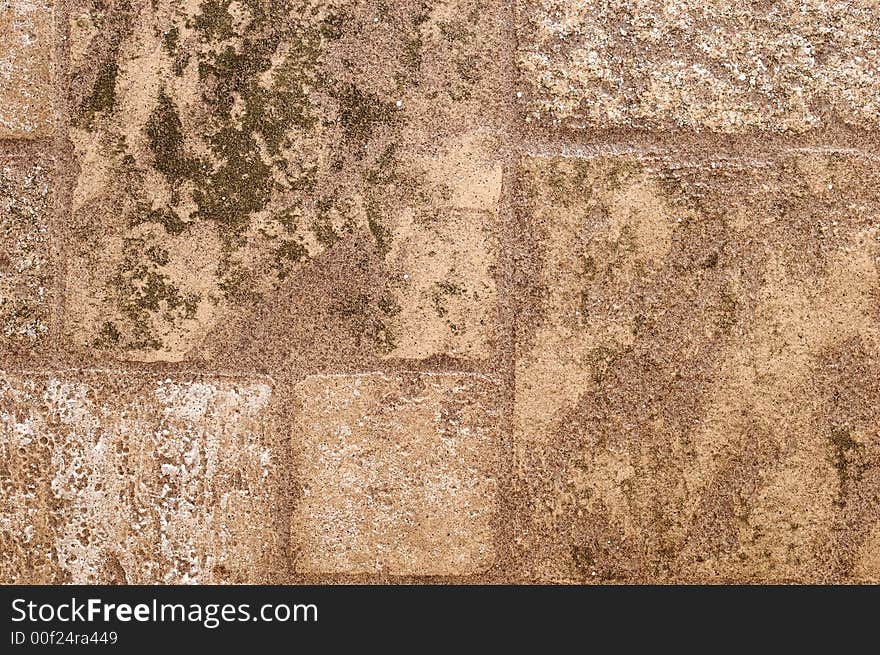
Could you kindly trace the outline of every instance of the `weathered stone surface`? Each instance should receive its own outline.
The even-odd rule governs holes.
[[[73,197],[74,233],[69,280],[71,335],[80,346],[138,360],[181,360],[198,348],[215,346],[214,330],[248,316],[254,306],[273,305],[273,321],[300,321],[299,307],[280,300],[310,274],[336,279],[344,272],[331,267],[333,250],[357,243],[378,278],[348,305],[323,313],[323,321],[342,324],[356,317],[365,348],[379,357],[425,357],[437,354],[483,358],[492,354],[495,307],[495,218],[501,183],[493,88],[497,76],[500,3],[493,0],[437,0],[430,2],[283,2],[279,0],[230,0],[102,2],[79,0],[70,12],[72,136],[80,171]]]
[[[50,223],[53,209],[51,186],[52,162],[16,156],[0,155],[0,330],[0,350],[31,346],[48,331],[49,305],[53,278],[50,257]]]
[[[880,128],[880,52],[876,36],[880,27],[880,7],[872,0],[838,3],[821,0],[764,2],[718,0],[667,2],[660,0],[592,1],[530,0],[519,7],[519,64],[525,84],[525,120],[541,124],[593,128],[682,128],[728,132],[755,130],[800,132],[837,123],[872,129]]]
[[[410,216],[402,216],[396,227],[395,238],[386,258],[392,280],[389,284],[392,307],[383,321],[386,354],[406,358],[421,358],[440,353],[458,357],[486,358],[491,352],[496,306],[496,291],[493,273],[497,244],[493,235],[486,231],[481,216],[472,212],[451,212],[431,227],[421,223]]]
[[[54,0],[0,0],[0,138],[20,138],[43,136],[50,132],[53,126],[54,70],[53,41]]]
[[[524,160],[523,167],[523,243],[534,242],[531,268],[523,265],[516,366],[515,441],[523,520],[517,534],[527,576],[543,581],[844,581],[876,577],[876,532],[880,523],[880,269],[880,169],[873,160],[853,155],[799,151],[761,159],[678,160],[646,156]]]
[[[265,382],[228,379],[159,379],[147,376],[98,373],[3,374],[0,378],[0,580],[5,583],[200,583],[267,582],[273,573],[268,564],[277,547],[270,498],[275,454],[263,427],[271,389]]]
[[[862,545],[859,551],[854,571],[854,577],[860,581],[873,584],[880,584],[880,526],[874,528]]]
[[[303,574],[469,575],[486,571],[495,561],[494,525],[497,493],[498,417],[491,395],[492,385],[482,377],[463,374],[384,374],[312,376],[296,387],[301,406],[291,440],[297,462],[296,473],[303,489],[294,514],[291,537],[298,552],[295,568]]]

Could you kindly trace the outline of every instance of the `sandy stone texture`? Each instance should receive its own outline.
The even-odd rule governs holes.
[[[84,349],[124,359],[178,361],[197,356],[226,360],[258,351],[261,365],[275,364],[310,348],[343,348],[352,334],[358,349],[374,358],[489,357],[493,353],[496,299],[497,215],[501,184],[497,79],[502,4],[496,0],[446,0],[386,2],[247,0],[73,0],[70,13],[70,133],[80,171],[74,189],[68,284],[70,337]],[[272,331],[305,335],[279,349]],[[308,336],[330,325],[330,338],[314,344]],[[229,340],[246,332],[249,339],[229,346]],[[327,303],[336,293],[345,297],[342,303]]]
[[[880,27],[880,6],[873,0],[830,2],[823,0],[783,0],[775,2],[730,1],[602,0],[529,0],[519,4],[518,59],[524,90],[524,120],[542,125],[597,129],[627,127],[631,128],[707,130],[732,133],[754,130],[795,133],[840,124],[870,129],[880,126],[880,49],[876,38]]]
[[[852,154],[803,150],[760,158],[677,158],[643,155],[523,159],[521,198],[523,243],[530,245],[519,274],[523,301],[518,311],[514,433],[522,522],[516,533],[525,577],[540,582],[825,582],[877,580],[880,507],[880,170],[872,159]]]
[[[0,0],[0,138],[29,138],[46,136],[52,131],[54,120],[54,4],[52,0]]]
[[[52,195],[52,163],[50,159],[8,154],[0,150],[0,331],[0,352],[33,346],[48,332],[53,278],[50,243],[51,239],[50,227],[53,210]]]
[[[485,572],[495,561],[495,520],[499,452],[498,415],[492,395],[494,384],[479,376],[463,374],[376,374],[311,376],[296,387],[299,407],[291,442],[295,455],[295,472],[303,488],[292,519],[291,542],[297,551],[296,570],[308,574],[360,574],[461,576]]]
[[[272,580],[271,557],[277,553],[272,507],[268,500],[274,479],[275,453],[267,435],[266,409],[273,389],[264,381],[180,378],[168,379],[119,373],[82,373],[0,374],[0,580],[4,583],[262,583]]]

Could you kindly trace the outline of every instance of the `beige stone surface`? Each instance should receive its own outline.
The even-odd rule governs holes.
[[[271,494],[277,455],[268,436],[266,412],[272,390],[267,381],[179,376],[168,378],[112,372],[0,374],[0,580],[4,583],[259,583],[271,580],[274,572],[269,564],[278,552]]]
[[[880,526],[873,529],[860,548],[855,569],[855,576],[861,581],[872,584],[880,584]]]
[[[271,307],[268,329],[313,331],[329,324],[337,333],[330,343],[344,344],[349,330],[357,330],[359,347],[374,358],[491,357],[494,345],[496,233],[501,181],[497,82],[501,3],[491,0],[440,0],[392,3],[175,0],[106,3],[78,0],[71,7],[70,133],[80,171],[74,187],[68,322],[70,337],[83,348],[123,359],[181,361],[198,354],[223,360],[230,353],[273,350],[269,338],[227,345],[226,325],[252,322],[255,308]],[[310,280],[317,275],[336,288],[361,285],[351,301],[321,310],[321,325],[310,324],[302,306],[323,301]],[[334,261],[342,249],[357,250],[354,256],[376,274],[367,286]],[[283,359],[309,348],[302,344],[276,356]]]
[[[705,130],[730,133],[755,131],[800,133],[812,129],[845,125],[874,130],[880,126],[880,53],[876,36],[880,27],[880,6],[873,0],[830,2],[822,0],[785,0],[777,2],[730,1],[602,0],[529,0],[518,5],[518,61],[524,86],[523,120],[541,125],[596,129],[617,128]]]
[[[874,0],[675,0],[0,0],[0,583],[879,583],[880,577],[880,3]]]
[[[517,536],[527,577],[542,581],[829,582],[870,578],[880,513],[880,409],[880,241],[878,168],[872,159],[846,154],[797,151],[763,158],[693,159],[631,155],[584,158],[526,158],[523,163],[524,238],[535,240],[536,255],[522,292],[530,298],[518,317],[514,432],[523,517]]]
[[[27,138],[45,136],[51,132],[54,124],[54,0],[1,0],[0,5],[0,138]]]
[[[311,574],[467,575],[485,572],[495,561],[495,529],[498,482],[498,416],[491,392],[494,385],[481,377],[463,374],[378,374],[313,376],[296,386],[299,408],[291,441],[302,491],[292,518],[291,539],[297,551],[296,570]]]
[[[49,327],[50,301],[54,276],[51,255],[52,186],[53,164],[48,158],[38,158],[0,153],[0,351],[33,345],[47,334]]]

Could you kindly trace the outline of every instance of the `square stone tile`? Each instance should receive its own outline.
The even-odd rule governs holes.
[[[53,127],[54,81],[54,0],[0,0],[0,138],[24,138],[45,136],[51,132]]]
[[[52,187],[53,163],[48,158],[37,159],[0,153],[0,330],[0,349],[34,346],[49,330],[51,296],[54,278],[50,247],[51,238],[50,227],[53,212]]]
[[[499,450],[498,415],[492,396],[493,385],[481,377],[464,374],[378,374],[311,376],[295,387],[300,406],[295,429],[291,436],[302,493],[295,510],[291,532],[292,543],[297,550],[296,571],[308,574],[467,575],[484,572],[495,562],[495,520]]]
[[[837,124],[868,129],[880,127],[880,54],[875,37],[880,29],[880,7],[871,0],[835,4],[821,0],[784,0],[776,2],[713,1],[618,0],[529,0],[518,5],[518,58],[523,88],[524,120],[537,125],[595,129],[630,128],[665,130],[679,128],[732,133],[758,131],[798,133]]]
[[[124,359],[163,360],[246,352],[268,346],[244,326],[231,335],[223,331],[265,308],[278,331],[313,333],[324,325],[339,327],[324,346],[346,343],[345,330],[357,333],[358,349],[374,358],[420,358],[436,355],[487,359],[494,351],[496,220],[501,184],[497,88],[503,7],[497,0],[434,0],[430,2],[268,2],[219,0],[110,3],[79,0],[70,13],[71,46],[70,103],[74,107],[71,136],[81,169],[74,192],[68,304],[70,335],[81,347]],[[315,276],[337,289],[364,284],[366,267],[375,275],[346,302],[310,311]],[[343,248],[346,262],[361,261],[359,280],[346,279],[346,263],[336,264]],[[321,325],[305,322],[319,313]]]
[[[524,242],[533,243],[531,260],[523,267],[516,364],[515,437],[522,519],[517,538],[527,576],[544,581],[824,582],[867,579],[874,566],[877,527],[880,519],[880,299],[880,170],[872,159],[840,153],[795,151],[761,159],[734,158],[680,161],[662,156],[524,159],[521,194]]]
[[[262,583],[269,581],[276,571],[268,564],[277,551],[271,489],[275,481],[276,457],[268,433],[266,413],[272,389],[264,380],[170,378],[106,372],[67,373],[3,374],[0,378],[0,528],[0,579],[4,583]]]

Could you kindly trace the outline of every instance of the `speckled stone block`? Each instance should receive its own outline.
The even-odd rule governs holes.
[[[523,243],[531,243],[529,266],[523,265],[516,366],[515,445],[523,520],[517,536],[527,578],[542,581],[836,582],[876,578],[877,529],[880,524],[880,195],[880,169],[872,158],[806,150],[760,158],[690,159],[644,155],[525,159],[522,164]]]
[[[294,513],[290,539],[297,549],[296,571],[308,574],[462,575],[484,573],[495,561],[494,523],[497,497],[498,415],[493,403],[492,384],[482,377],[464,374],[377,374],[312,376],[295,387],[300,406],[291,440],[302,492]]]
[[[597,129],[629,128],[706,130],[733,133],[751,130],[798,133],[837,124],[869,129],[880,128],[880,50],[876,41],[880,25],[880,8],[875,1],[829,2],[822,0],[784,0],[779,2],[619,0],[531,0],[520,4],[518,61],[524,82],[523,97],[524,121],[546,126]]]
[[[34,346],[48,332],[53,279],[50,246],[50,225],[53,211],[52,192],[52,160],[0,154],[0,331],[0,351]]]
[[[270,499],[276,457],[268,437],[265,414],[271,392],[268,382],[230,379],[161,378],[108,372],[76,373],[0,374],[0,580],[4,583],[259,583],[271,580],[269,563],[277,547]]]
[[[53,127],[54,71],[54,0],[0,0],[0,138],[24,138],[45,136],[51,132]]]
[[[260,349],[262,360],[282,360],[308,350],[308,340],[280,353],[263,330],[312,333],[329,324],[334,336],[312,346],[340,349],[354,333],[358,350],[374,358],[425,358],[436,354],[487,360],[494,349],[496,221],[501,185],[497,83],[501,4],[495,0],[435,0],[428,2],[286,2],[279,0],[220,0],[108,3],[79,0],[70,11],[72,139],[80,172],[73,195],[73,237],[68,281],[70,337],[83,348],[124,359],[180,361],[194,354],[224,360]],[[272,308],[240,344],[222,330],[252,318],[262,308]],[[335,289],[357,286],[343,303],[326,305],[315,277]],[[345,262],[358,261],[358,278],[352,282]]]

